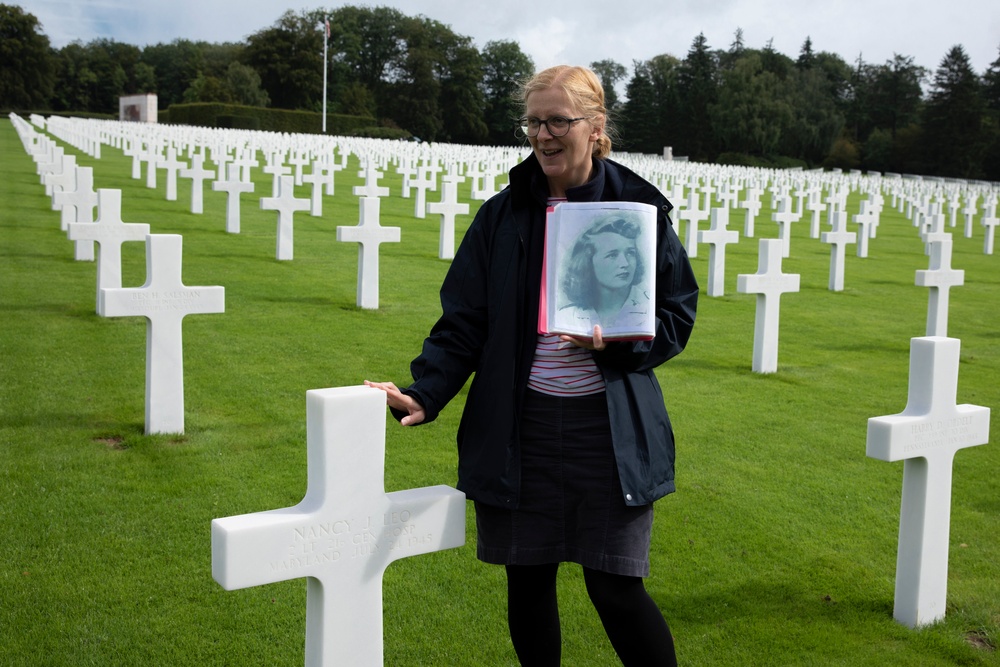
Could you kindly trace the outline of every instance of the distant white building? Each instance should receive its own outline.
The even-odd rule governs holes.
[[[144,122],[151,123],[157,123],[158,103],[158,99],[156,94],[140,94],[142,95],[121,96],[119,102],[119,120],[124,121]]]

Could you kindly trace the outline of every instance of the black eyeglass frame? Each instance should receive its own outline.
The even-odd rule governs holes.
[[[587,117],[568,118],[561,116],[554,116],[547,119],[530,119],[527,117],[523,117],[517,120],[518,127],[516,128],[524,136],[532,138],[536,137],[544,124],[550,135],[557,138],[565,136],[572,129],[573,123],[587,119]],[[565,131],[557,133],[550,124],[551,121],[564,121],[567,123]],[[533,134],[528,120],[535,120],[538,124]]]

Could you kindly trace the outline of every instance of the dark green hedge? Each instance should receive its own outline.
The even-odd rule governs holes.
[[[257,129],[267,131],[293,133],[322,133],[322,113],[286,110],[215,103],[193,103],[189,104],[173,104],[165,111],[160,113],[159,120],[165,123],[216,128]],[[353,136],[364,129],[377,126],[376,120],[370,117],[327,114],[327,134]]]

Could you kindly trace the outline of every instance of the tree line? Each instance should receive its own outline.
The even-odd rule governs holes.
[[[116,113],[120,94],[157,93],[161,109],[183,102],[220,102],[316,111],[322,109],[324,19],[328,18],[328,111],[374,117],[383,126],[403,129],[426,141],[510,145],[519,142],[512,132],[518,112],[517,84],[534,73],[534,64],[515,41],[489,41],[482,49],[441,22],[386,7],[346,7],[290,12],[238,43],[209,43],[180,39],[141,48],[105,38],[53,49],[36,18],[17,6],[0,4],[0,109]],[[899,54],[883,64],[848,62],[836,54],[816,50],[807,36],[796,59],[774,51],[770,42],[762,48],[750,48],[738,29],[729,48],[714,49],[699,34],[683,59],[666,54],[632,62],[631,70],[609,59],[589,63],[604,83],[621,150],[660,154],[665,146],[692,160],[764,166],[820,166],[1000,181],[1000,54],[981,76],[974,71],[962,45],[952,46],[933,73]]]

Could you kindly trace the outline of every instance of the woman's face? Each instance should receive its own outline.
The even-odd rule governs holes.
[[[593,259],[594,272],[598,284],[610,290],[618,290],[631,286],[635,274],[637,259],[637,250],[634,240],[613,232],[603,232],[592,237],[596,250]]]
[[[547,125],[542,125],[537,136],[528,140],[548,180],[550,195],[556,197],[564,196],[567,189],[581,185],[588,181],[591,173],[593,147],[600,135],[602,128],[585,119],[572,123],[568,133],[561,137],[553,137],[549,131]],[[526,116],[545,120],[557,116],[576,118],[583,115],[572,103],[567,93],[559,86],[531,92],[526,99]]]

